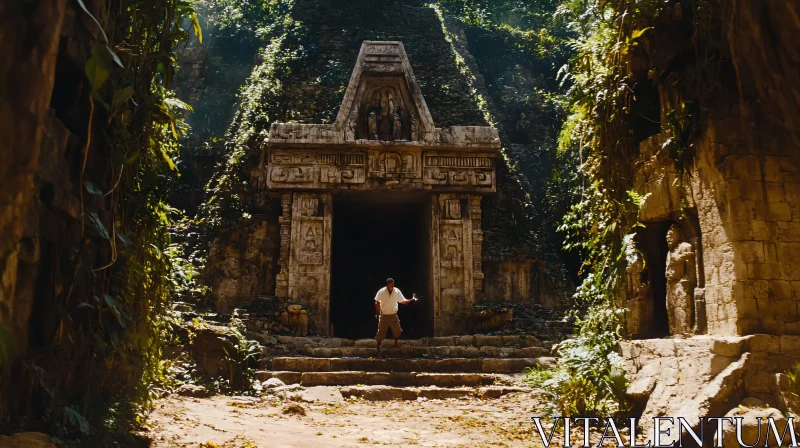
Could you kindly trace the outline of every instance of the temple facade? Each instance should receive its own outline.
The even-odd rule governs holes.
[[[371,227],[370,212],[392,204],[383,214],[388,230],[393,222],[416,217],[401,229],[384,235],[385,249],[373,262],[396,258],[398,263],[415,265],[406,271],[413,272],[414,291],[425,297],[417,314],[422,334],[447,335],[464,331],[465,319],[460,311],[472,306],[483,288],[481,210],[481,199],[496,192],[496,160],[500,153],[500,141],[496,128],[479,126],[436,128],[401,42],[364,41],[335,124],[274,123],[271,127],[262,171],[267,190],[281,194],[279,271],[276,280],[276,296],[301,304],[308,311],[319,335],[333,335],[336,318],[331,313],[333,264],[338,255],[342,268],[359,264],[346,252],[368,250],[358,247],[358,235],[337,245],[337,233],[351,232],[361,226],[381,236],[383,229]],[[353,213],[353,204],[363,204],[354,217],[338,227],[336,213]],[[374,288],[382,280],[374,270],[361,280]],[[416,213],[406,212],[408,204],[416,204]],[[405,246],[416,246],[420,247],[410,255]],[[359,277],[362,272],[350,271],[344,275]],[[399,278],[397,287],[403,287],[405,279]],[[386,272],[393,276],[391,264]],[[409,241],[407,231],[414,235]]]

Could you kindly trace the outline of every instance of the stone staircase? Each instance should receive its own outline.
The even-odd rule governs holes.
[[[397,348],[392,340],[384,341],[382,350],[383,358],[376,358],[377,352],[374,339],[355,340],[336,338],[278,336],[267,342],[262,366],[266,369],[256,372],[260,381],[276,378],[287,384],[298,384],[303,387],[326,386],[337,387],[344,397],[356,397],[369,400],[456,398],[474,397],[495,398],[511,393],[529,390],[518,379],[524,368],[538,366],[549,369],[556,361],[542,342],[531,336],[509,335],[499,336],[470,335],[466,336],[439,337],[400,341]]]

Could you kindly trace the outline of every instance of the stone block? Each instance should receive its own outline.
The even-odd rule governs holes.
[[[756,220],[767,221],[792,221],[792,212],[789,202],[757,202],[755,205],[755,213],[754,217]]]
[[[542,347],[526,347],[520,350],[520,356],[526,358],[532,358],[545,357],[549,355],[549,350],[545,349]]]
[[[436,358],[443,358],[451,356],[451,346],[433,346],[427,348],[427,352],[429,357]]]
[[[418,369],[418,371],[427,371],[443,373],[452,372],[482,372],[482,360],[479,358],[474,359],[454,358],[453,359],[431,360],[425,360],[430,362],[428,368],[422,369]]]
[[[781,266],[777,263],[748,263],[748,278],[755,279],[762,279],[769,280],[781,278]]]
[[[780,225],[785,224],[784,222],[760,221],[751,221],[751,230],[750,239],[762,241],[775,241],[779,233]]]
[[[485,346],[498,346],[502,345],[502,336],[495,336],[475,335],[475,345],[479,348]]]
[[[376,340],[374,339],[359,339],[354,341],[354,346],[357,347],[375,347],[376,345]]]
[[[748,336],[745,338],[746,350],[752,353],[780,353],[780,342],[779,337],[765,334],[758,334],[756,335]]]
[[[333,348],[340,348],[345,346],[345,339],[339,338],[322,338],[320,342],[320,347]]]
[[[423,389],[419,391],[419,396],[424,398],[431,399],[452,399],[468,397],[473,395],[475,393],[470,389]]]
[[[280,380],[286,384],[298,384],[300,381],[303,372],[280,371],[272,372],[272,377]]]
[[[741,340],[715,339],[711,350],[714,354],[722,356],[731,357],[739,357],[741,353]]]
[[[478,374],[447,374],[425,373],[420,373],[416,375],[416,384],[420,386],[454,387],[463,387],[461,386],[475,387],[485,385],[484,380],[484,375]]]
[[[775,223],[777,230],[776,229],[777,236],[773,240],[793,242],[800,242],[800,223],[796,222],[781,222]],[[800,203],[800,198],[796,200]]]
[[[794,335],[784,335],[780,337],[780,353],[784,355],[800,355],[800,336]]]
[[[458,345],[467,346],[472,346],[474,343],[474,336],[468,335],[466,336],[462,336],[457,339],[457,343]]]
[[[456,337],[449,336],[445,337],[436,337],[428,338],[428,346],[451,346],[456,345],[458,338]]]
[[[542,367],[546,368],[550,367],[547,360],[550,358],[528,358],[506,359],[493,359],[487,358],[482,360],[482,370],[486,373],[522,373],[525,368],[542,365]]]
[[[542,347],[542,341],[535,336],[527,335],[523,335],[520,339],[520,347]]]
[[[794,280],[800,280],[800,263],[780,263],[780,279],[793,281]]]
[[[647,402],[656,385],[656,379],[651,376],[647,376],[638,378],[632,382],[626,391],[626,395],[628,399],[637,404],[642,405]]]
[[[467,351],[467,347],[455,346],[451,347],[448,347],[449,356],[453,357],[454,358],[464,358]]]
[[[746,241],[739,244],[736,251],[739,259],[746,263],[761,263],[765,262],[764,243],[760,241]]]
[[[786,426],[787,420],[785,416],[778,410],[774,408],[749,407],[741,405],[725,414],[725,417],[741,418],[741,431],[740,435],[743,443],[749,445],[755,445],[762,446],[763,442],[763,427],[768,419],[772,419],[780,432]],[[720,441],[720,435],[715,435],[715,446],[723,446],[728,447],[741,446],[738,442],[737,429],[736,425],[726,424],[723,429]]]
[[[782,263],[800,263],[800,243],[790,242],[777,242],[777,252],[778,260]]]
[[[470,347],[466,347],[466,348],[464,352],[464,357],[469,358],[477,358],[481,356],[481,352],[479,351],[481,350],[476,347],[472,346]]]

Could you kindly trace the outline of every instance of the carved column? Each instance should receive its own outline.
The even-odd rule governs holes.
[[[316,332],[322,335],[328,335],[329,317],[331,233],[332,227],[332,201],[329,193],[294,193],[291,210],[291,243],[289,252],[288,297],[302,305],[309,312],[310,318],[314,323]]]
[[[482,244],[483,240],[482,223],[482,213],[481,204],[482,196],[474,195],[469,196],[470,211],[470,217],[472,221],[472,250],[473,280],[473,286],[475,293],[481,293],[483,290],[483,281],[484,275],[482,271]]]
[[[276,296],[280,298],[289,298],[289,257],[291,242],[291,225],[292,219],[291,215],[292,197],[292,193],[282,193],[281,198],[282,213],[279,218],[280,232],[279,272],[276,277]]]
[[[460,334],[466,329],[462,311],[471,307],[474,303],[475,293],[473,283],[474,268],[473,235],[469,196],[462,194],[443,194],[432,197],[432,238],[434,261],[434,331],[436,335]]]

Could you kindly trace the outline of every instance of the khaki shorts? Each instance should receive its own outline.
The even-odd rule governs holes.
[[[397,314],[392,314],[386,315],[382,314],[379,318],[378,330],[376,336],[376,341],[381,341],[385,339],[387,334],[387,331],[390,327],[392,330],[392,334],[395,339],[399,338],[402,332],[400,325],[399,319]]]

